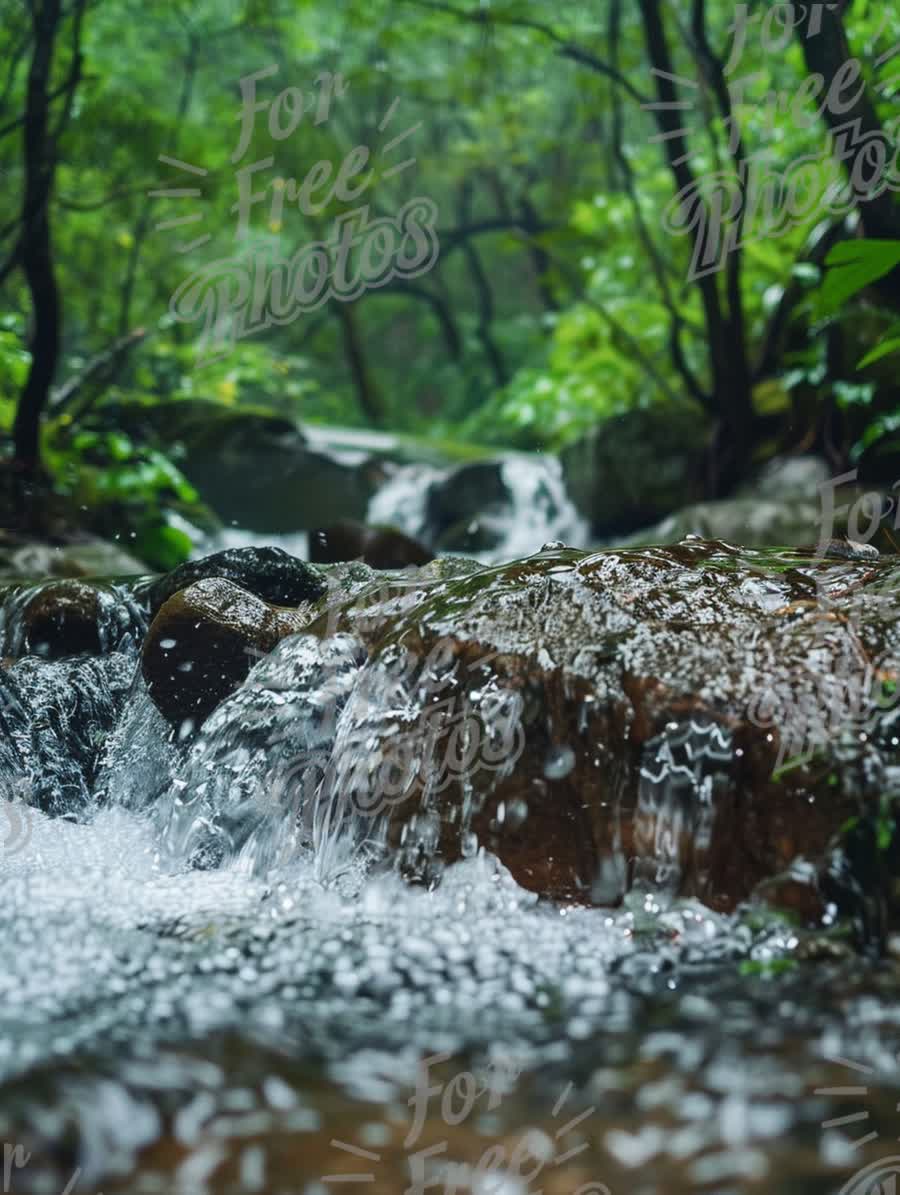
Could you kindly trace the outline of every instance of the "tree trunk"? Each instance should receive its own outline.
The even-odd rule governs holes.
[[[343,333],[344,347],[360,407],[371,422],[377,426],[384,423],[384,412],[383,403],[365,357],[361,334],[358,326],[356,313],[353,304],[335,299],[332,305],[332,309],[340,324]]]
[[[510,375],[501,351],[493,337],[492,328],[494,313],[493,294],[479,254],[470,238],[466,237],[463,243],[463,250],[477,301],[478,317],[477,335],[493,374],[496,386],[500,388],[506,385]],[[465,180],[461,186],[458,206],[460,227],[469,225],[473,188],[472,180]]]
[[[40,460],[40,417],[47,400],[59,357],[61,330],[61,312],[53,266],[49,214],[49,205],[55,167],[54,148],[48,132],[50,83],[54,45],[61,17],[61,0],[36,0],[33,9],[34,50],[28,77],[24,126],[25,185],[19,258],[32,299],[31,367],[18,404],[13,430],[15,461],[26,475],[36,474]]]
[[[799,24],[797,32],[809,72],[823,76],[825,96],[847,62],[852,60],[841,13],[832,5],[808,5],[806,19]],[[890,146],[868,89],[862,79],[839,89],[840,107],[849,104],[849,94],[855,87],[860,93],[852,104],[843,111],[835,111],[831,103],[825,103],[823,116],[833,133],[852,122],[858,123],[858,138],[849,138],[850,146],[877,138]],[[856,199],[866,238],[900,240],[900,211],[892,190],[886,187],[880,194]],[[875,289],[895,306],[900,306],[900,267],[875,284]],[[852,156],[844,165],[852,169]]]
[[[729,491],[744,476],[751,457],[755,423],[752,402],[752,379],[741,329],[743,324],[739,293],[731,296],[737,310],[724,313],[715,273],[707,273],[694,280],[700,291],[709,346],[711,373],[711,398],[720,415],[711,455],[708,484],[712,497]],[[664,135],[665,152],[678,193],[690,194],[695,186],[675,85],[673,67],[662,19],[659,0],[639,0],[643,20],[648,56],[655,73],[657,107],[654,112],[660,133]],[[692,236],[702,235],[702,223]]]
[[[825,96],[841,69],[852,58],[841,16],[831,4],[809,6],[805,21],[797,27],[807,67],[810,72],[823,76]],[[824,105],[823,115],[831,131],[836,131],[851,122],[858,121],[860,134],[864,138],[875,135],[887,143],[887,137],[863,79],[840,89],[841,106],[848,102],[850,93],[855,87],[860,94],[853,104],[843,111],[835,111],[829,102]],[[858,207],[868,237],[879,239],[900,239],[900,210],[890,189],[886,188],[879,195],[865,199]],[[811,25],[812,21],[819,21],[821,28]]]

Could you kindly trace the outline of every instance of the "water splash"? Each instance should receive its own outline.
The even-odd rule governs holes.
[[[717,804],[724,801],[730,784],[729,774],[734,758],[731,734],[727,729],[707,720],[690,720],[669,723],[661,734],[644,744],[635,816],[634,843],[636,857],[635,885],[647,884],[671,895],[678,891],[686,871],[690,870],[695,888],[705,890],[707,879],[707,858],[711,841],[714,814]]]
[[[477,518],[495,542],[494,547],[466,554],[487,563],[515,559],[535,552],[547,541],[562,541],[571,546],[584,548],[590,541],[588,523],[578,514],[566,491],[560,461],[554,457],[517,454],[504,457],[502,463],[502,479],[510,498],[501,508],[486,511]],[[367,518],[369,522],[394,525],[411,536],[427,540],[429,523],[427,505],[429,487],[444,480],[449,471],[418,465],[401,467],[371,500]]]

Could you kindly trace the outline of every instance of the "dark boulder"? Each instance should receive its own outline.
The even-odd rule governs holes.
[[[371,526],[351,520],[342,520],[324,528],[310,532],[310,558],[313,562],[326,564],[360,560],[374,569],[391,570],[424,565],[433,558],[433,554],[416,540],[392,527]]]
[[[228,408],[209,400],[195,399],[141,406],[126,413],[127,424],[136,435],[151,437],[168,446],[178,445],[173,454],[181,471],[223,522],[258,532],[285,533],[319,527],[336,517],[364,518],[379,476],[370,461],[347,463],[329,454],[312,449],[295,421],[269,411]]]
[[[566,489],[579,513],[589,521],[593,534],[603,538],[622,535],[649,525],[702,496],[703,490],[702,466],[709,432],[708,424],[701,411],[691,405],[658,404],[645,408],[639,408],[606,420],[560,453]]]
[[[41,586],[27,602],[22,612],[26,651],[50,658],[54,658],[81,653],[99,653],[101,647],[99,626],[101,597],[98,589],[82,582],[71,580],[64,580]]]
[[[117,645],[113,641],[135,623],[134,610],[113,590],[101,584],[69,579],[46,583],[35,588],[22,607],[18,631],[19,644],[16,654],[30,653],[52,659],[81,654],[99,654]]]
[[[468,463],[455,468],[444,477],[432,483],[426,496],[426,537],[429,543],[440,545],[443,549],[456,551],[475,550],[474,536],[480,535],[479,546],[487,535],[487,546],[493,546],[494,541],[486,530],[480,530],[482,518],[511,510],[512,496],[503,475],[503,460],[494,459]],[[473,542],[465,539],[467,533]]]
[[[230,581],[266,602],[284,606],[294,606],[317,600],[326,592],[327,582],[322,571],[276,547],[252,547],[225,550],[200,559],[186,562],[154,582],[148,592],[152,617],[173,594],[201,580],[216,577]]]

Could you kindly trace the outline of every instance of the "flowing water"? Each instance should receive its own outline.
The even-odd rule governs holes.
[[[546,541],[561,541],[575,547],[585,546],[590,538],[587,523],[579,516],[566,491],[559,459],[552,456],[532,457],[521,454],[504,457],[501,477],[511,500],[499,509],[486,511],[479,520],[496,541],[495,546],[473,555],[486,563],[519,558],[535,551]],[[413,537],[425,537],[428,524],[427,507],[428,487],[442,478],[447,471],[416,464],[399,468],[373,498],[367,516],[369,522],[396,526]]]
[[[675,840],[689,832],[702,852],[717,762],[731,747],[719,728],[691,722],[645,752],[638,803],[655,833],[638,847],[643,869],[623,905],[565,908],[527,893],[470,835],[462,860],[414,887],[385,859],[385,811],[342,805],[371,725],[405,716],[397,672],[365,670],[357,642],[347,635],[285,639],[192,738],[173,736],[150,701],[137,668],[140,604],[117,590],[104,631],[107,656],[52,662],[29,656],[1,674],[0,835],[0,1141],[3,1151],[0,1191],[158,1193],[417,1191],[496,1193],[853,1192],[889,1195],[898,1176],[900,1008],[896,962],[863,960],[838,940],[800,931],[756,907],[725,916],[674,896]],[[436,832],[426,816],[414,823],[403,849],[429,854]],[[4,607],[5,643],[19,643],[21,594]],[[562,744],[546,767],[562,775],[568,760]]]
[[[587,522],[580,517],[566,491],[559,460],[551,456],[529,456],[519,454],[505,457],[502,466],[502,479],[510,500],[494,509],[487,509],[479,518],[493,546],[465,552],[467,556],[488,563],[518,558],[535,551],[545,542],[559,540],[576,547],[587,546],[590,537]],[[371,524],[391,526],[427,543],[429,524],[427,501],[429,487],[444,480],[452,470],[420,463],[394,467],[369,504],[365,520]],[[300,559],[309,559],[308,532],[269,535],[230,527],[211,538],[198,542],[194,554],[197,558],[225,548],[267,545],[278,546]]]

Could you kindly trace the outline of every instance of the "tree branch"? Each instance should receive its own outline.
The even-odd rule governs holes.
[[[669,316],[669,351],[675,368],[692,397],[703,406],[710,407],[710,398],[687,363],[683,348],[682,335],[684,320],[670,290],[665,264],[643,217],[632,168],[624,149],[621,99],[617,93],[613,93],[613,152],[628,195],[639,236],[650,261],[663,301]],[[618,54],[621,8],[621,0],[612,0],[609,24],[609,42],[614,63],[618,66]]]
[[[780,357],[782,340],[792,311],[803,296],[804,291],[802,285],[792,274],[791,280],[785,287],[764,333],[759,360],[754,371],[754,381],[760,381],[776,372]],[[844,221],[837,221],[825,230],[810,253],[797,262],[821,266],[830,250],[845,234]]]
[[[99,200],[81,202],[57,195],[53,201],[60,207],[70,211],[85,212],[98,210],[121,199],[138,194],[145,194],[150,183],[146,181],[138,185],[118,188]]]
[[[617,83],[637,102],[644,103],[649,100],[628,79],[608,63],[593,54],[585,48],[572,42],[544,23],[527,18],[494,13],[487,9],[460,9],[442,0],[406,0],[421,7],[450,14],[459,19],[482,25],[492,24],[531,30],[550,40],[556,45],[561,56],[585,66]]]
[[[148,332],[143,328],[138,328],[120,338],[92,358],[62,386],[55,389],[50,398],[50,405],[55,414],[62,411],[90,381],[100,380],[100,392],[109,385],[120,365],[130,350],[146,338]]]
[[[740,346],[743,354],[745,343],[745,332],[741,283],[742,254],[741,243],[746,211],[745,164],[746,158],[742,132],[733,108],[722,61],[713,51],[708,40],[706,28],[706,0],[693,0],[692,11],[691,38],[696,57],[705,78],[711,87],[728,132],[728,144],[741,199],[734,231],[734,243],[728,254],[726,264],[726,291],[728,303],[728,318],[731,326],[733,343]],[[747,364],[745,359],[741,366],[746,371]]]

